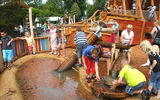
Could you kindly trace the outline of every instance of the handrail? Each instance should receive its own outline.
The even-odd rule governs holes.
[[[27,40],[21,40],[18,38],[14,38],[12,44],[14,55],[13,61],[14,60],[15,60],[27,54],[28,54],[28,47],[26,41]],[[34,40],[35,38],[36,53],[49,52],[50,50],[50,43],[48,39],[48,36],[44,36],[46,37],[35,37]]]

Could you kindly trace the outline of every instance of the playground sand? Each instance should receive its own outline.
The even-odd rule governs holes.
[[[18,87],[15,75],[18,69],[18,66],[20,66],[31,59],[36,58],[46,57],[51,58],[57,59],[57,57],[47,54],[38,54],[36,55],[32,55],[26,56],[22,58],[17,60],[14,64],[17,67],[14,67],[10,70],[5,70],[0,76],[0,89],[1,91],[0,96],[1,100],[22,100],[24,99],[21,93],[20,94],[20,89]],[[136,46],[132,48],[131,59],[131,65],[136,68],[140,70],[140,71],[144,73],[147,78],[148,79],[149,79],[148,72],[149,68],[147,67],[141,67],[141,64],[145,63],[147,60],[147,55],[142,52],[139,47],[140,46]],[[135,97],[130,97],[123,99],[126,100],[141,100],[141,97],[139,96],[133,96]],[[105,76],[105,71],[104,73],[105,66],[99,69],[102,74],[101,75],[101,76]],[[62,57],[58,58],[58,60],[64,61],[63,60],[65,59]],[[155,99],[157,98],[152,97],[151,100],[157,100],[159,99]],[[49,76],[44,75],[42,78],[47,79],[45,78]],[[26,77],[32,77],[32,75],[26,75]],[[53,81],[50,83],[48,83],[46,84],[51,85]],[[44,70],[45,72],[45,68],[43,68],[39,70]],[[55,68],[48,68],[53,70]],[[33,74],[35,71],[36,70],[33,70]],[[70,50],[67,52],[71,52],[71,50]],[[147,85],[144,87],[147,88]],[[47,69],[47,65],[46,63],[46,67]],[[35,77],[38,78],[38,77],[39,76]],[[58,61],[57,64],[58,66]],[[18,72],[17,75],[18,77]],[[41,74],[40,72],[39,74]],[[33,83],[32,85],[34,85]],[[36,90],[35,91],[36,93]]]

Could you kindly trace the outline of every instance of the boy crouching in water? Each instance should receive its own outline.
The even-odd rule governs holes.
[[[33,37],[31,36],[29,32],[25,32],[25,37],[21,37],[18,39],[25,40],[26,40],[28,45],[29,54],[35,54],[36,49],[35,46],[35,41]]]
[[[87,76],[86,78],[88,83],[90,83],[92,79],[97,78],[95,79],[100,80],[100,78],[98,70],[98,65],[99,59],[103,54],[103,50],[101,46],[102,45],[91,45],[87,46],[84,50],[82,55],[82,59],[84,66],[84,67],[86,71]],[[92,74],[92,76],[89,75]],[[91,66],[92,68],[89,67]],[[90,70],[91,69],[93,70]]]
[[[149,100],[150,97],[147,97],[151,95],[147,93],[149,93],[149,90],[141,90],[142,87],[145,86],[146,82],[146,78],[145,78],[144,74],[135,68],[127,64],[129,63],[126,57],[124,57],[123,59],[122,57],[121,63],[122,69],[120,71],[118,77],[120,78],[117,80],[115,80],[111,83],[113,83],[113,86],[110,88],[113,90],[118,86],[121,84],[127,84],[125,91],[126,93],[130,95],[137,94],[141,94],[142,96],[142,100]],[[126,82],[123,81],[123,77],[126,81]]]

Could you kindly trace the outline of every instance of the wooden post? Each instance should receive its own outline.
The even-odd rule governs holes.
[[[75,23],[75,15],[72,17],[74,18],[74,22],[72,23]]]
[[[111,68],[111,59],[109,58],[106,59],[107,65],[107,76],[109,76]]]
[[[136,0],[136,11],[135,16],[138,16],[138,0]]]
[[[30,6],[29,11],[29,18],[30,28],[31,36],[34,37],[33,28],[32,15],[32,8]]]
[[[2,55],[1,44],[0,47],[0,72],[3,70],[4,66],[4,64]]]
[[[71,24],[71,16],[69,16],[69,24]]]
[[[126,0],[122,0],[123,5],[123,9],[125,16],[126,14]]]
[[[136,0],[138,5],[138,8],[140,12],[141,20],[145,20],[144,19],[143,13],[141,7],[141,0]]]
[[[159,2],[159,22],[160,20],[160,0]]]
[[[154,12],[154,19],[157,20],[157,15],[155,11]],[[154,0],[151,0],[151,5],[154,6]]]
[[[144,32],[145,28],[144,30],[145,25],[145,21],[143,21],[143,24],[141,33],[140,42],[143,40],[143,36],[145,35]]]

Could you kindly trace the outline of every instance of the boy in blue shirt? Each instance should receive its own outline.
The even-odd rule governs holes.
[[[84,66],[84,67],[86,71],[87,76],[86,78],[88,83],[92,82],[91,81],[91,79],[94,79],[96,77],[97,80],[100,80],[98,69],[98,65],[99,59],[103,54],[103,50],[101,46],[102,45],[91,45],[87,46],[84,50],[82,55],[82,59]],[[90,72],[91,67],[90,69],[90,65],[92,68],[92,69]],[[92,74],[92,76],[89,75]]]
[[[10,67],[9,67],[12,61],[13,55],[13,53],[11,43],[13,40],[11,37],[12,36],[7,35],[7,33],[4,29],[2,30],[1,30],[0,34],[1,32],[1,37],[0,44],[2,44],[2,47],[3,51],[2,49],[4,62],[5,67],[8,67],[10,70]]]

